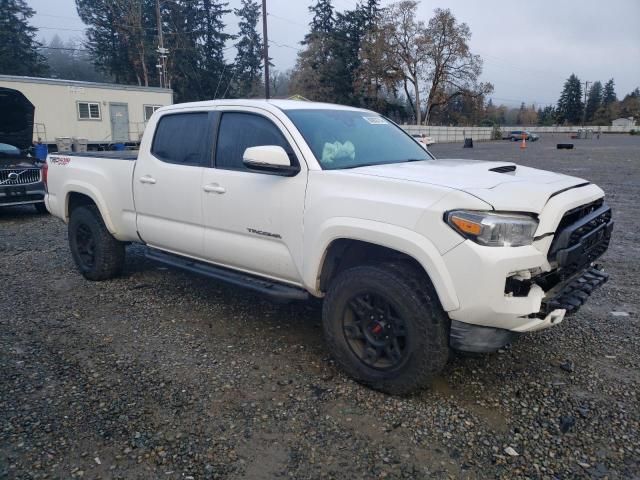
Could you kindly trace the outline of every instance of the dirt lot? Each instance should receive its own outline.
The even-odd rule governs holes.
[[[617,221],[612,247],[602,260],[612,278],[577,315],[551,330],[523,338],[507,350],[477,358],[455,358],[431,388],[408,398],[392,398],[356,385],[333,366],[323,343],[318,303],[277,305],[248,292],[184,273],[165,269],[145,259],[141,246],[128,249],[128,267],[122,278],[104,283],[87,282],[75,271],[67,247],[65,226],[53,217],[36,215],[30,207],[0,210],[0,478],[262,478],[600,478],[621,479],[640,478],[640,228],[635,227],[640,199],[640,137],[606,136],[598,140],[577,140],[574,151],[557,151],[554,144],[567,138],[546,136],[522,151],[512,142],[477,143],[473,150],[456,145],[436,145],[433,149],[437,156],[505,160],[588,178],[605,188]],[[611,312],[627,312],[629,316],[614,316]],[[505,453],[510,446],[519,456]]]

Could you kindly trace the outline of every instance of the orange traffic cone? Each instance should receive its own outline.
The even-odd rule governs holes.
[[[521,141],[520,149],[525,149],[527,148],[526,143],[526,134],[524,133],[522,133],[522,143]]]

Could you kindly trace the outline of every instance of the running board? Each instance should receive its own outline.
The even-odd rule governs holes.
[[[200,274],[211,278],[242,287],[248,288],[280,300],[307,300],[309,296],[308,292],[300,288],[279,283],[260,278],[252,275],[234,271],[177,255],[164,252],[156,249],[148,248],[146,253],[146,257],[169,266]]]

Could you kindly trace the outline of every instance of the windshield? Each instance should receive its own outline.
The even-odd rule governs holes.
[[[311,109],[295,109],[284,111],[302,134],[323,169],[342,169],[373,165],[434,159],[429,153],[407,133],[380,115],[364,111]]]

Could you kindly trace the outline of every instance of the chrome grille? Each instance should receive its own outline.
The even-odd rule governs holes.
[[[11,185],[23,185],[41,182],[41,170],[38,168],[27,168],[25,169],[6,169],[0,170],[0,186]]]

